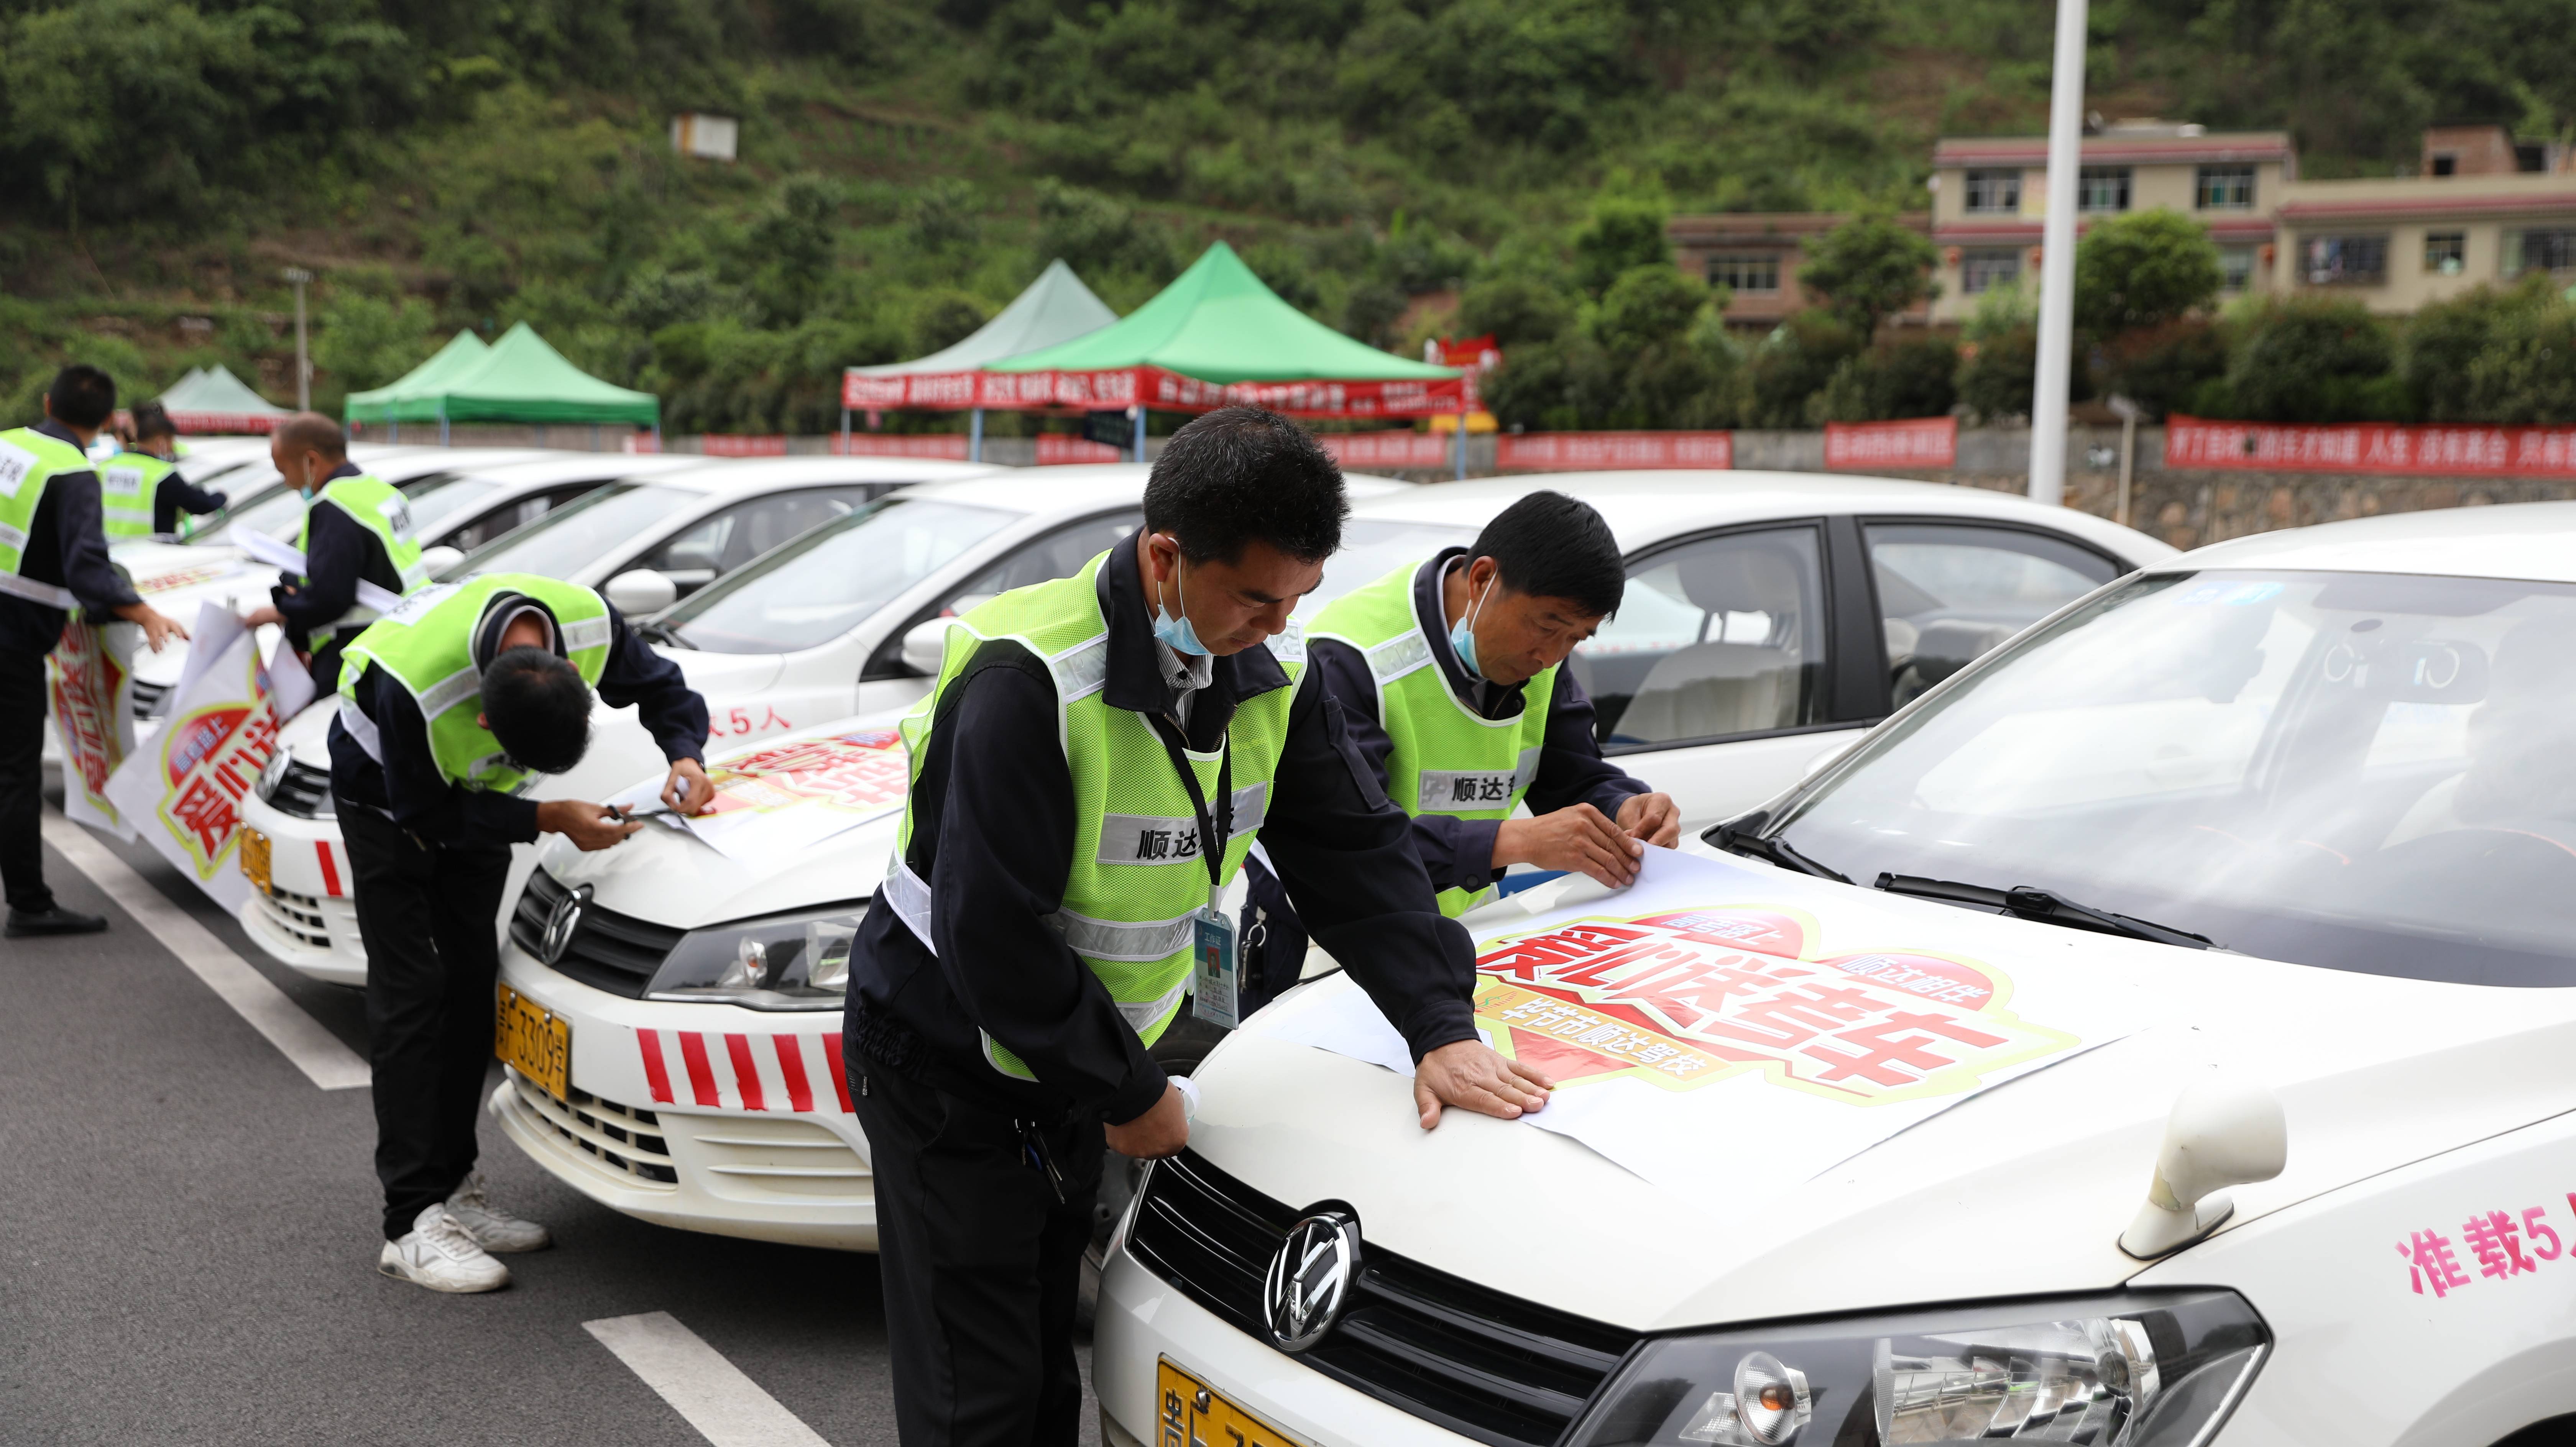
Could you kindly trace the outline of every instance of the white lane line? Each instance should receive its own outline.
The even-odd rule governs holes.
[[[48,806],[43,815],[43,837],[322,1090],[363,1088],[370,1084],[370,1066],[191,915],[173,903],[90,833]]]
[[[667,1313],[656,1312],[586,1322],[583,1326],[716,1447],[829,1447],[822,1438],[703,1340]]]

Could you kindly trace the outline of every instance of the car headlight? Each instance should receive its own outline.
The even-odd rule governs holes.
[[[861,902],[703,928],[687,933],[663,960],[646,989],[646,999],[733,1004],[757,1010],[838,1010],[845,1000],[850,954],[867,903]]]
[[[1782,1447],[1786,1444],[1970,1444],[2005,1438],[2088,1443],[2101,1447],[2178,1447],[2197,1442],[2241,1394],[2268,1345],[2268,1333],[2248,1304],[2230,1292],[2120,1293],[2078,1300],[1945,1309],[1668,1337],[1649,1341],[1633,1355],[1566,1439],[1574,1447]]]

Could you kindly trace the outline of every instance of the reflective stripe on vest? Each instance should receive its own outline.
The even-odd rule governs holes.
[[[1098,977],[1137,1036],[1150,1045],[1170,1025],[1187,991],[1196,918],[1211,899],[1193,805],[1161,739],[1143,715],[1109,707],[1105,699],[1109,633],[1099,602],[1098,573],[1113,555],[1103,553],[1070,577],[1012,591],[973,609],[949,630],[938,684],[902,723],[917,782],[942,698],[989,645],[1014,645],[1049,676],[1056,689],[1059,737],[1073,782],[1076,827],[1066,887],[1059,910],[1046,921]],[[1264,821],[1295,695],[1306,684],[1302,638],[1284,634],[1272,650],[1290,683],[1241,701],[1218,751],[1184,754],[1205,795],[1212,795],[1230,752],[1233,818],[1220,864],[1220,881],[1233,879]],[[927,862],[911,858],[915,809],[925,802],[918,788],[911,794],[881,897],[927,947],[931,941]],[[983,1051],[994,1068],[1017,1079],[1037,1078],[1011,1051],[987,1036]]]
[[[1487,720],[1453,692],[1415,607],[1415,589],[1430,560],[1398,569],[1331,602],[1314,618],[1313,634],[1347,643],[1365,657],[1378,695],[1377,721],[1393,745],[1386,759],[1388,796],[1413,816],[1436,813],[1467,819],[1500,820],[1512,815],[1535,780],[1557,668],[1543,670],[1522,685],[1523,709],[1514,717]],[[1443,913],[1453,918],[1495,897],[1491,886],[1484,890],[1444,889],[1438,895]]]
[[[0,590],[51,606],[67,608],[77,605],[66,589],[18,577],[31,524],[52,475],[95,470],[81,449],[26,427],[0,432],[0,574],[11,579]]]
[[[143,452],[121,452],[97,468],[101,489],[103,530],[109,538],[152,536],[154,511],[158,485],[175,469],[176,463]]]
[[[589,588],[529,574],[501,573],[419,591],[357,635],[346,648],[340,672],[344,719],[354,712],[358,681],[370,664],[388,673],[415,699],[428,726],[433,755],[445,779],[462,787],[517,794],[535,781],[535,775],[511,765],[495,737],[480,724],[479,675],[471,648],[489,609],[501,595],[516,594],[542,605],[553,615],[563,650],[586,684],[596,688],[607,661],[611,630],[605,602]],[[351,727],[352,735],[365,747],[370,737]]]
[[[295,547],[310,556],[311,509],[328,505],[336,508],[376,538],[401,582],[401,594],[408,597],[427,585],[429,573],[421,561],[421,550],[411,536],[412,526],[407,500],[399,490],[369,475],[332,479],[308,505],[306,518]],[[358,602],[338,619],[309,631],[310,648],[317,650],[342,633],[355,633],[380,617],[380,610]]]

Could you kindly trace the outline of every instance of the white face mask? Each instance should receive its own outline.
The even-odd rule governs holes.
[[[1463,669],[1471,679],[1481,682],[1486,678],[1477,664],[1473,625],[1481,610],[1482,605],[1500,579],[1498,571],[1476,598],[1470,610],[1450,630],[1449,637],[1456,655]]]
[[[1184,560],[1178,554],[1176,546],[1173,588],[1183,610],[1179,617],[1168,613],[1157,598],[1152,626],[1155,637],[1179,654],[1191,657],[1209,656],[1210,651],[1196,635],[1194,626],[1185,613],[1186,601],[1179,573]]]

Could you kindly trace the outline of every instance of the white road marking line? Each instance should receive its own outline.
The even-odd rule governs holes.
[[[703,1340],[666,1312],[656,1312],[586,1322],[583,1326],[716,1447],[829,1447],[822,1438]]]
[[[371,1078],[368,1062],[339,1040],[196,919],[176,905],[91,834],[49,807],[43,812],[43,837],[313,1082],[325,1091],[367,1087]]]

